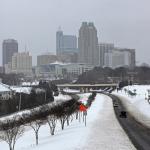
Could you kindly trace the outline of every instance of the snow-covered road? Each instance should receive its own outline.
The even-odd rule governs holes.
[[[107,96],[98,94],[90,109],[88,111],[87,121],[87,125],[85,128],[84,123],[81,123],[77,120],[73,121],[70,126],[65,126],[65,127],[64,131],[61,130],[60,123],[58,123],[56,131],[54,136],[50,136],[49,129],[48,125],[44,125],[40,128],[39,139],[39,144],[37,147],[35,144],[35,138],[34,133],[31,129],[25,132],[23,136],[17,141],[15,150],[50,150],[48,149],[57,150],[111,150],[135,150],[134,146],[132,144],[123,130],[120,126],[116,118],[114,113],[112,104],[112,100],[108,97]],[[8,146],[5,142],[0,142],[0,150],[8,150]]]

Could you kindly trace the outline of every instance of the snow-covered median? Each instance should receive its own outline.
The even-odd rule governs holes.
[[[113,92],[113,94],[117,95],[122,101],[122,102],[126,108],[128,112],[132,114],[132,116],[140,122],[144,124],[148,127],[150,127],[150,105],[147,100],[148,98],[148,91],[150,88],[150,86],[148,85],[135,85],[131,86],[128,86],[123,88],[122,91],[116,92],[118,91]],[[127,92],[128,90],[132,92],[137,94],[134,96],[132,96]]]

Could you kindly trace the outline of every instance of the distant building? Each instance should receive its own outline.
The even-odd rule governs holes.
[[[100,60],[100,66],[103,67],[105,63],[105,53],[107,53],[111,52],[114,48],[114,44],[112,43],[100,43],[99,46]],[[107,59],[109,59],[108,57]],[[107,62],[107,61],[106,60],[106,62]]]
[[[135,49],[121,48],[116,48],[117,51],[124,53],[124,64],[130,68],[133,69],[134,68],[136,64],[136,60]]]
[[[45,65],[51,63],[58,61],[57,60],[57,56],[53,54],[48,53],[46,54],[45,54],[37,56],[37,66]]]
[[[6,73],[14,73],[19,74],[21,73],[27,75],[32,75],[32,56],[29,55],[29,52],[23,52],[21,53],[15,53],[12,57],[12,61],[5,65],[5,69]]]
[[[88,22],[83,22],[81,28],[79,30],[78,46],[79,50],[79,62],[82,63],[90,64],[95,66],[99,65],[99,57],[98,42],[97,31],[93,23],[92,22],[86,23]]]
[[[64,79],[65,78],[70,78],[68,79],[78,78],[78,76],[85,72],[87,72],[93,69],[94,67],[94,66],[86,64],[76,63],[78,64],[72,63],[74,64],[67,64],[62,67],[62,71]]]
[[[109,51],[106,53],[105,54],[104,61],[105,59],[104,66],[105,67],[109,67],[113,68],[122,67],[127,67],[131,68],[131,69],[135,67],[135,51],[134,49],[130,49],[116,48],[112,49],[114,50]]]
[[[4,68],[1,66],[0,67],[0,73],[3,73]]]
[[[73,52],[64,52],[62,53],[60,54],[62,55],[57,56],[58,60],[59,61],[65,63],[77,63],[78,59],[78,54]]]
[[[6,74],[11,74],[12,72],[12,60],[11,62],[7,62],[9,63],[4,65],[6,66],[4,68],[6,69],[4,69]]]
[[[3,62],[3,66],[4,68],[5,64],[9,64],[7,63],[11,62],[13,54],[18,52],[18,42],[16,40],[12,39],[6,39],[8,40],[4,40],[2,44],[2,56]]]
[[[55,78],[55,79],[60,78],[67,78],[67,79],[71,78],[75,78],[77,77],[84,72],[86,72],[93,69],[94,67],[95,66],[85,64],[71,63],[68,64],[64,63],[57,62],[55,63],[50,64],[46,65],[43,65],[36,68],[36,76],[39,77],[48,77],[52,79]]]
[[[77,40],[76,36],[72,35],[65,35],[64,36],[63,31],[59,30],[56,32],[56,52],[57,56],[61,55],[63,53],[71,52],[76,53],[78,52],[77,45]]]

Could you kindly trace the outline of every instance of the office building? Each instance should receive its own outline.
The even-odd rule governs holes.
[[[133,49],[128,49],[118,48],[114,48],[114,49],[105,53],[105,58],[104,67],[109,67],[113,68],[122,67],[128,67],[132,69],[135,67],[135,50]]]
[[[11,73],[20,74],[28,75],[32,75],[32,56],[29,55],[29,52],[23,52],[19,53],[15,53],[12,57],[12,61],[5,65],[5,69],[7,74]]]
[[[93,69],[94,67],[95,66],[85,64],[73,63],[64,63],[56,62],[51,64],[45,65],[43,65],[36,68],[36,76],[39,77],[47,77],[51,79],[65,78],[67,79],[76,78],[84,72],[86,72]]]
[[[105,53],[111,53],[111,52],[114,48],[114,44],[112,43],[100,43],[99,46],[100,62],[100,66],[103,67],[104,66],[106,59],[105,61]],[[109,59],[108,57],[110,56],[107,57],[106,55],[106,58]],[[107,61],[107,62],[108,62],[109,61]]]
[[[77,40],[76,36],[72,35],[65,35],[62,33],[64,32],[59,29],[56,33],[56,52],[57,56],[61,55],[63,53],[71,52],[76,53],[78,52],[77,45]]]
[[[92,22],[86,23],[88,22],[83,22],[81,28],[79,30],[78,46],[79,50],[79,62],[82,63],[90,64],[95,66],[99,65],[99,57],[98,42],[97,31],[93,23]]]
[[[39,66],[49,64],[54,62],[57,61],[57,56],[53,54],[49,53],[45,54],[44,54],[37,56],[37,66]]]
[[[2,44],[2,58],[3,62],[2,60],[3,66],[4,68],[5,64],[9,64],[7,63],[11,62],[13,54],[18,52],[18,42],[16,40],[12,39],[6,39],[8,40],[4,40]]]
[[[62,53],[60,54],[62,55],[57,56],[58,60],[59,61],[65,63],[77,63],[78,59],[78,53],[70,52],[64,52]]]

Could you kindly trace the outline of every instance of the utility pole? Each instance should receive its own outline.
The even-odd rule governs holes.
[[[20,88],[20,92],[19,103],[19,112],[21,109],[21,97],[22,99],[21,94],[21,90]]]
[[[45,91],[45,103],[46,101],[46,89]]]

